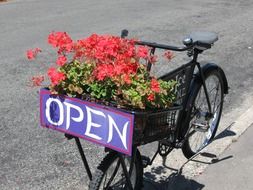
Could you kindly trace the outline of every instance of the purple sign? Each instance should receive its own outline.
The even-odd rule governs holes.
[[[131,155],[134,117],[133,115],[111,108],[93,103],[81,100],[76,98],[72,98],[65,96],[59,96],[51,95],[49,90],[41,89],[40,94],[40,115],[41,125],[44,127],[50,128],[90,141],[126,154]]]

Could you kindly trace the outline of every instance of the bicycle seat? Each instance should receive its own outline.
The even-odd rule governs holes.
[[[187,36],[183,41],[183,42],[187,47],[187,45],[196,44],[195,48],[199,49],[200,50],[205,50],[211,48],[211,47],[218,39],[218,35],[216,33],[212,32],[206,32],[200,31],[202,32],[194,32]]]

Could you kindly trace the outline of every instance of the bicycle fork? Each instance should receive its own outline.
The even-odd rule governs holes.
[[[200,73],[201,81],[203,85],[204,91],[206,98],[208,106],[209,114],[210,114],[209,116],[210,118],[212,114],[212,110],[210,101],[206,85],[205,81],[205,77],[200,65],[201,64],[197,62],[197,66]]]

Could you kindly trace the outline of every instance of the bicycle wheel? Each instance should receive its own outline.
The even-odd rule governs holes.
[[[114,152],[110,152],[103,160],[98,167],[89,186],[89,190],[117,190],[126,189],[126,180],[119,158],[118,153]],[[140,154],[138,150],[136,152],[136,157],[130,177],[130,180],[134,190],[140,190],[142,186],[143,172],[142,162]],[[125,156],[124,158],[128,172],[130,167],[131,157],[129,157]]]
[[[223,105],[224,89],[224,83],[220,73],[217,69],[213,69],[206,73],[205,77],[205,81],[211,105],[212,112],[210,115],[208,108],[207,100],[204,92],[204,88],[201,82],[196,83],[193,87],[192,93],[189,100],[191,102],[187,105],[191,106],[189,113],[187,117],[188,129],[186,136],[186,140],[182,148],[183,153],[188,160],[191,157],[195,154],[210,142],[214,137],[217,130],[222,112]]]

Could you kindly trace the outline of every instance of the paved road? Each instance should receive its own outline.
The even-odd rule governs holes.
[[[108,1],[100,1],[96,0],[90,1],[79,0],[71,1],[65,0],[57,1],[43,0],[12,0],[6,3],[0,3],[0,87],[1,91],[0,106],[0,189],[85,189],[88,179],[85,173],[73,142],[66,141],[62,135],[58,133],[39,128],[38,107],[39,103],[36,89],[32,89],[27,86],[28,79],[35,73],[43,73],[46,69],[40,64],[32,64],[26,61],[24,53],[28,48],[40,47],[45,50],[41,55],[40,60],[49,65],[53,60],[50,53],[50,48],[46,44],[46,37],[52,30],[59,31],[67,31],[75,39],[84,37],[94,32],[102,34],[106,33],[117,34],[124,28],[129,29],[131,35],[140,39],[180,45],[182,37],[195,30],[205,30],[218,32],[220,39],[211,50],[207,51],[200,59],[216,62],[224,69],[227,75],[231,89],[224,110],[229,117],[224,118],[229,124],[250,106],[249,98],[253,96],[253,66],[253,40],[252,36],[253,26],[253,5],[251,0],[215,0],[211,1],[192,0],[168,1],[164,0],[158,1],[135,0],[123,1],[114,0]],[[92,163],[92,170],[96,166],[103,153],[99,148],[94,149],[94,145],[83,143]],[[177,150],[170,158],[170,165],[177,167],[185,160]],[[158,76],[167,70],[169,66],[164,66],[153,70]],[[151,145],[142,151],[146,153],[155,147]],[[162,173],[165,169],[156,167],[156,171]]]

